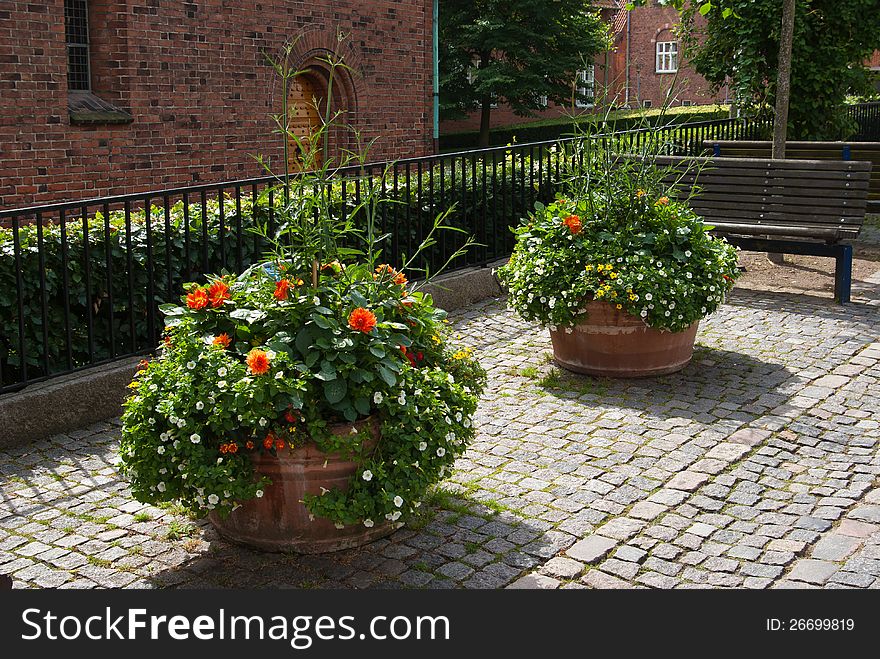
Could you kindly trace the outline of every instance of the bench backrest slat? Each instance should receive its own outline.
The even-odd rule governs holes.
[[[864,220],[872,163],[861,161],[772,160],[765,158],[692,158],[665,156],[657,159],[659,165],[674,167],[674,172],[666,177],[666,184],[677,182],[680,197],[689,197],[688,204],[710,223],[737,225],[792,227],[794,235],[803,236],[806,231],[815,230],[816,237],[827,239],[830,231],[851,234],[857,233]]]

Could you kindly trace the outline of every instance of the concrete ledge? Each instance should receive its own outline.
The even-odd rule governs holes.
[[[140,356],[88,369],[27,387],[21,391],[0,397],[0,448],[30,443],[57,434],[84,427],[96,422],[117,416],[121,413],[121,405],[130,392],[127,387],[134,375]]]
[[[133,378],[140,356],[89,369],[26,387],[23,391],[0,396],[0,448],[30,443],[57,434],[85,427],[99,421],[118,416],[121,412],[121,405],[130,392],[127,387]],[[468,306],[483,300],[504,295],[504,291],[492,271],[506,262],[501,260],[482,267],[471,268],[439,277],[422,289],[432,295],[437,306],[450,311]]]
[[[486,267],[470,268],[441,276],[425,286],[422,290],[432,295],[436,306],[449,311],[463,308],[483,300],[501,296],[506,293],[493,273],[494,269],[506,263],[505,259],[489,263]]]

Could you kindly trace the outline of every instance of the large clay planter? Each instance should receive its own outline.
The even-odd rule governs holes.
[[[322,489],[345,488],[358,466],[341,455],[321,452],[313,443],[301,447],[281,449],[276,457],[268,453],[253,456],[255,472],[270,479],[272,483],[264,489],[264,496],[247,501],[224,518],[218,514],[210,513],[208,517],[221,536],[234,542],[269,551],[290,551],[309,554],[336,551],[359,546],[390,533],[394,528],[384,520],[369,529],[362,524],[346,526],[340,530],[329,520],[318,517],[310,520],[310,513],[302,502],[305,494],[320,494]],[[368,418],[352,424],[341,424],[329,427],[331,432],[338,435],[349,435],[353,424],[369,450],[378,441],[379,425],[375,418]]]
[[[641,319],[622,312],[605,301],[592,301],[585,307],[587,314],[585,319],[569,330],[559,329],[550,332],[555,360],[562,367],[575,372],[599,376],[618,377],[640,377],[660,375],[675,372],[685,367],[691,359],[699,320],[681,332],[661,331],[648,327]]]

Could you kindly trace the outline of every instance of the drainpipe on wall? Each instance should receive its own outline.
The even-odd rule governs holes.
[[[631,36],[631,14],[633,10],[627,10],[626,27],[626,47],[625,70],[625,106],[629,108],[630,98],[630,66],[631,56],[630,52]]]
[[[433,42],[433,52],[432,56],[433,62],[433,144],[435,153],[439,153],[439,0],[433,0],[433,15],[432,20]]]

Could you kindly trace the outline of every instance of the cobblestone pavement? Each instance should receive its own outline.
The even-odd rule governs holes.
[[[550,363],[548,333],[517,319],[498,301],[487,302],[457,316],[457,330],[476,348],[490,372],[490,386],[478,414],[479,438],[458,465],[455,477],[435,492],[424,516],[385,539],[358,550],[322,556],[259,553],[222,542],[206,522],[132,501],[116,470],[118,423],[106,423],[0,454],[0,573],[12,574],[16,587],[243,587],[614,588],[619,587],[880,588],[880,342],[880,273],[856,290],[856,304],[841,307],[823,299],[737,291],[719,313],[703,323],[693,363],[680,373],[650,380],[616,381],[563,374]]]

